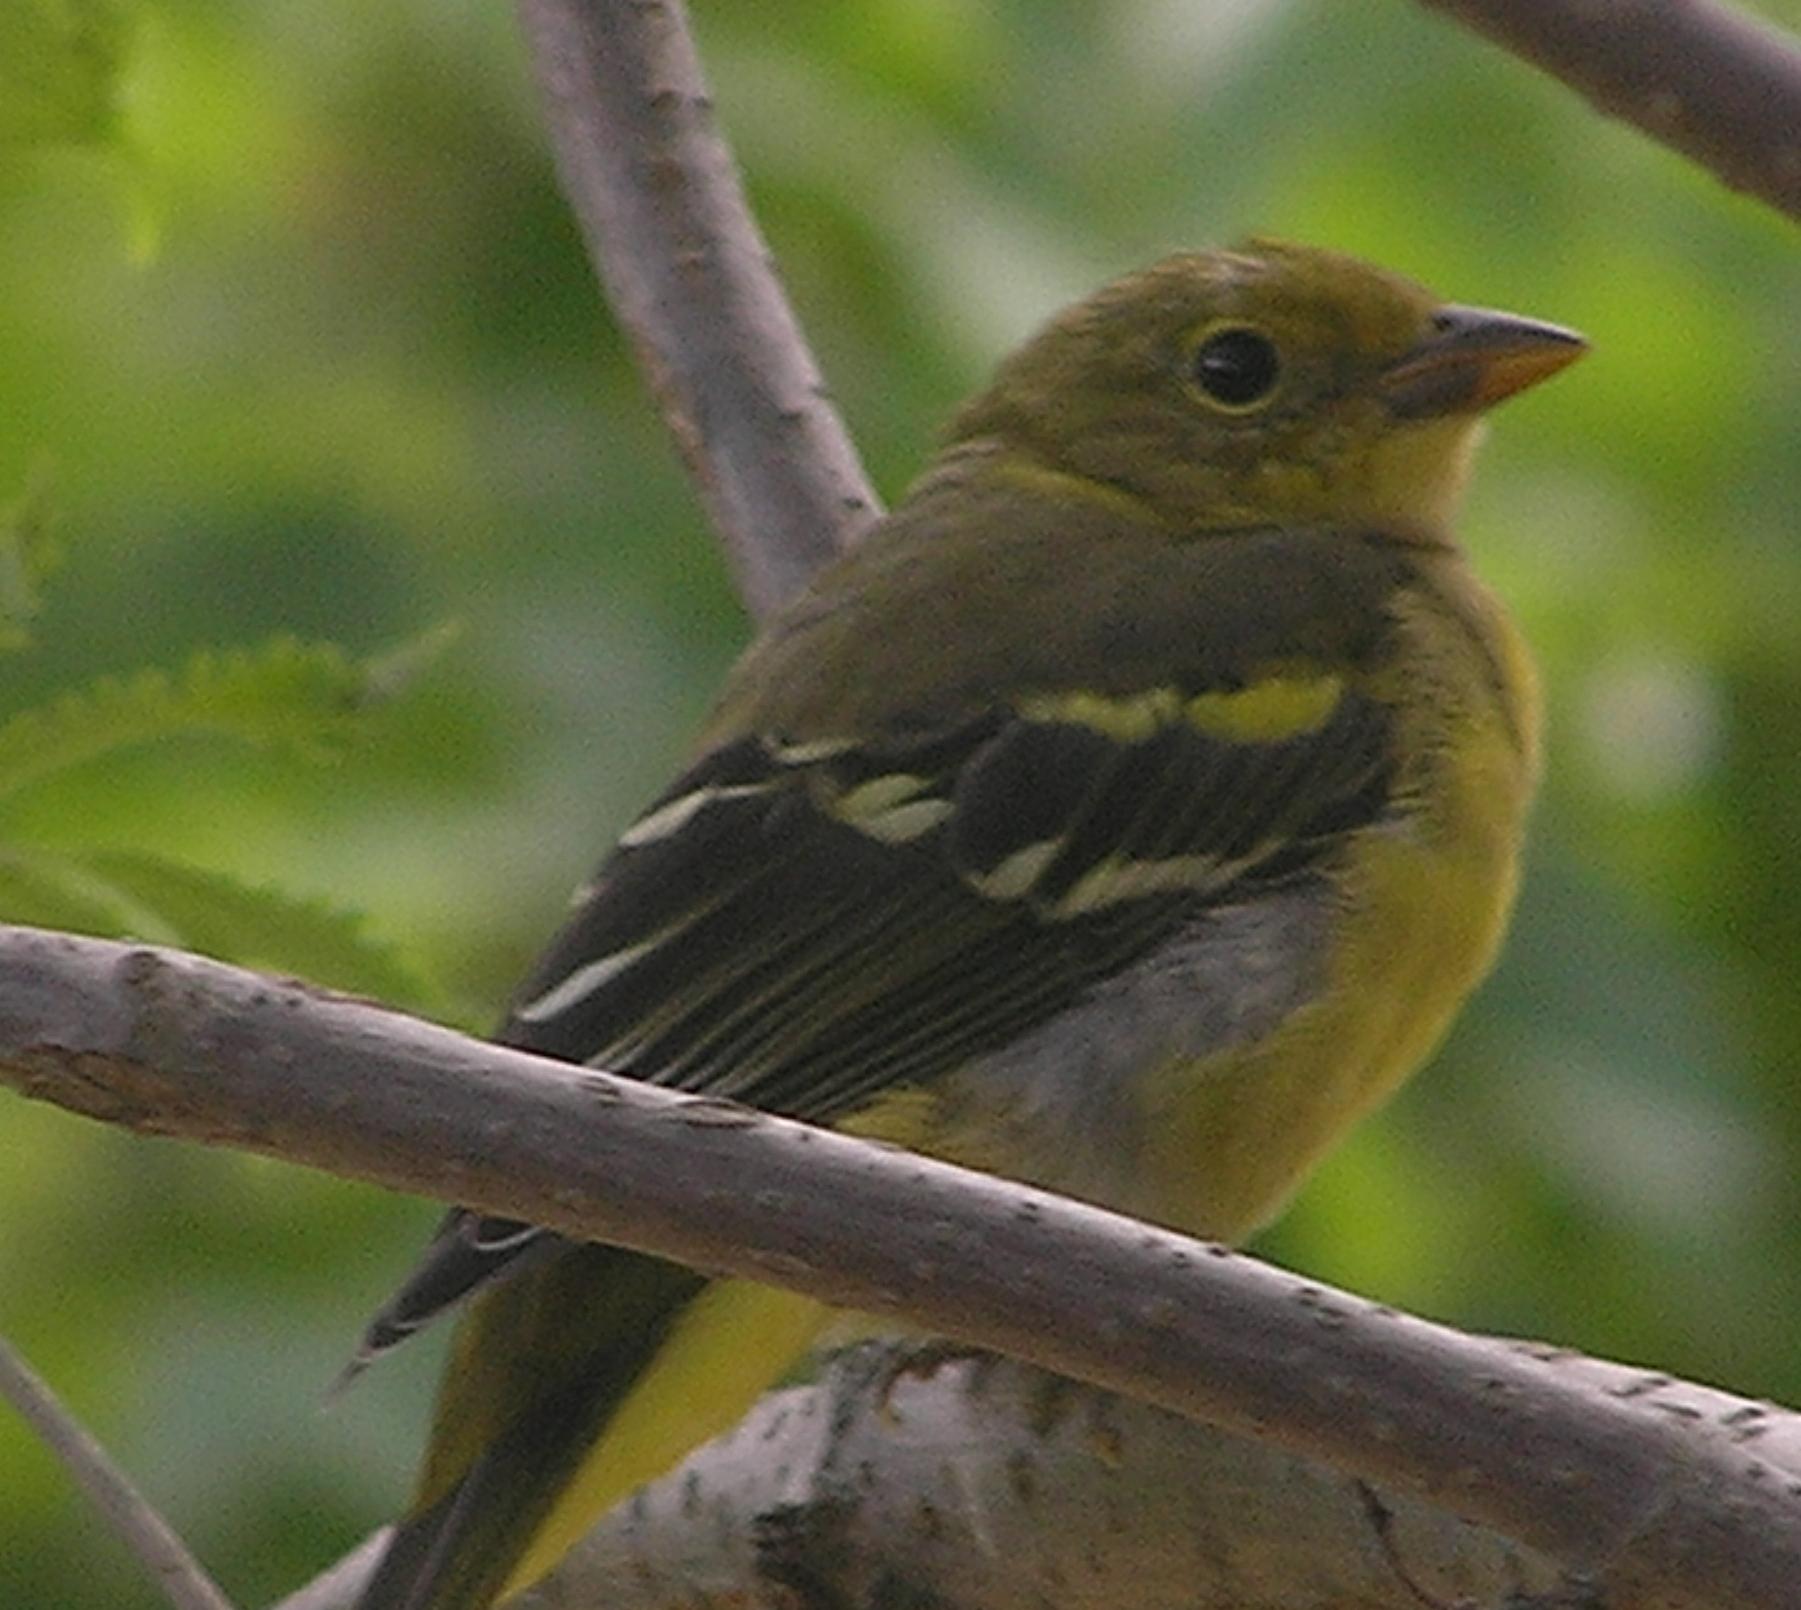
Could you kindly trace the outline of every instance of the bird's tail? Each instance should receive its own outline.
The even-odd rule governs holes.
[[[736,1421],[814,1340],[827,1312],[816,1303],[742,1281],[715,1281],[654,1258],[613,1248],[570,1244],[477,1297],[456,1333],[440,1391],[420,1489],[359,1600],[358,1610],[486,1610],[544,1576],[592,1523],[630,1492]]]

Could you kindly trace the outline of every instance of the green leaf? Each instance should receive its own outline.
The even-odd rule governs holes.
[[[123,907],[154,914],[173,943],[220,959],[301,977],[328,987],[420,1011],[437,1011],[442,995],[397,945],[368,933],[365,916],[270,887],[246,884],[223,874],[136,852],[100,851],[69,857],[70,864],[94,878],[94,887],[110,890]],[[109,932],[153,937],[139,929],[113,929]]]
[[[310,757],[326,757],[360,733],[370,707],[387,699],[408,679],[395,674],[395,650],[366,662],[353,659],[337,646],[283,637],[260,648],[198,653],[178,677],[156,669],[102,679],[0,723],[0,797],[119,748],[184,735],[208,734],[288,748]],[[418,640],[407,663],[409,675],[417,672],[421,656],[444,642],[442,629]]]
[[[41,610],[40,585],[60,562],[61,554],[55,536],[56,513],[47,472],[32,473],[18,499],[0,512],[0,651],[21,649],[30,642],[29,626]]]
[[[119,86],[131,30],[131,16],[122,0],[4,0],[0,5],[0,147],[99,143],[115,140],[119,129]]]

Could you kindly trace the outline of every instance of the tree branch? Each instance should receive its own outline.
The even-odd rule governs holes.
[[[0,1339],[0,1396],[10,1402],[86,1494],[111,1531],[152,1577],[175,1610],[234,1610],[229,1601],[175,1533],[87,1431],[67,1411],[53,1393],[4,1339]]]
[[[1555,1561],[1431,1506],[1280,1451],[992,1357],[943,1360],[929,1342],[871,1343],[832,1358],[817,1381],[765,1397],[743,1423],[604,1518],[548,1579],[509,1610],[794,1610],[793,1605],[903,1604],[973,1610],[1034,1610],[1072,1602],[1096,1610],[1179,1604],[1186,1610],[1243,1610],[1248,1604],[1294,1610],[1596,1610],[1642,1610],[1663,1600],[1623,1597]],[[1641,1371],[1560,1354],[1543,1362],[1596,1397],[1630,1398],[1726,1448],[1755,1434],[1761,1455],[1788,1473],[1801,1473],[1801,1417]],[[350,1610],[361,1576],[346,1564],[283,1602],[276,1610]]]
[[[1707,168],[1721,181],[1801,220],[1801,44],[1784,32],[1708,0],[1423,0],[1575,88],[1603,113],[1622,119]]]
[[[536,68],[561,178],[613,310],[628,333],[754,615],[765,616],[798,588],[816,566],[873,520],[879,506],[771,264],[769,251],[748,208],[732,155],[714,125],[712,105],[680,0],[520,0],[520,15]]]
[[[897,1318],[1329,1463],[1491,1527],[1607,1585],[1607,1603],[1671,1610],[1772,1610],[1801,1578],[1801,1507],[1783,1474],[1738,1444],[1711,1443],[1667,1416],[1572,1385],[1552,1363],[1414,1319],[1110,1213],[791,1122],[478,1042],[384,1009],[171,952],[24,929],[0,929],[0,1084],[125,1127],[261,1152],[801,1291],[833,1305]]]

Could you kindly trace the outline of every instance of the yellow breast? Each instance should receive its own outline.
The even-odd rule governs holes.
[[[1274,1217],[1311,1166],[1349,1126],[1390,1095],[1435,1048],[1467,996],[1493,964],[1513,901],[1523,828],[1536,778],[1538,726],[1537,686],[1525,648],[1499,608],[1459,563],[1442,590],[1407,595],[1400,608],[1410,650],[1400,659],[1406,681],[1396,689],[1405,765],[1398,790],[1411,807],[1405,824],[1368,829],[1355,843],[1338,873],[1323,987],[1267,1037],[1201,1063],[1165,1068],[1148,1082],[1140,1212],[1215,1238],[1237,1241]]]

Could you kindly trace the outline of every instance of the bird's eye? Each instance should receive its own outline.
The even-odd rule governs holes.
[[[1280,370],[1280,358],[1272,341],[1257,329],[1241,324],[1215,330],[1197,345],[1192,358],[1192,375],[1197,386],[1213,404],[1230,411],[1248,411],[1268,399],[1275,389]]]

